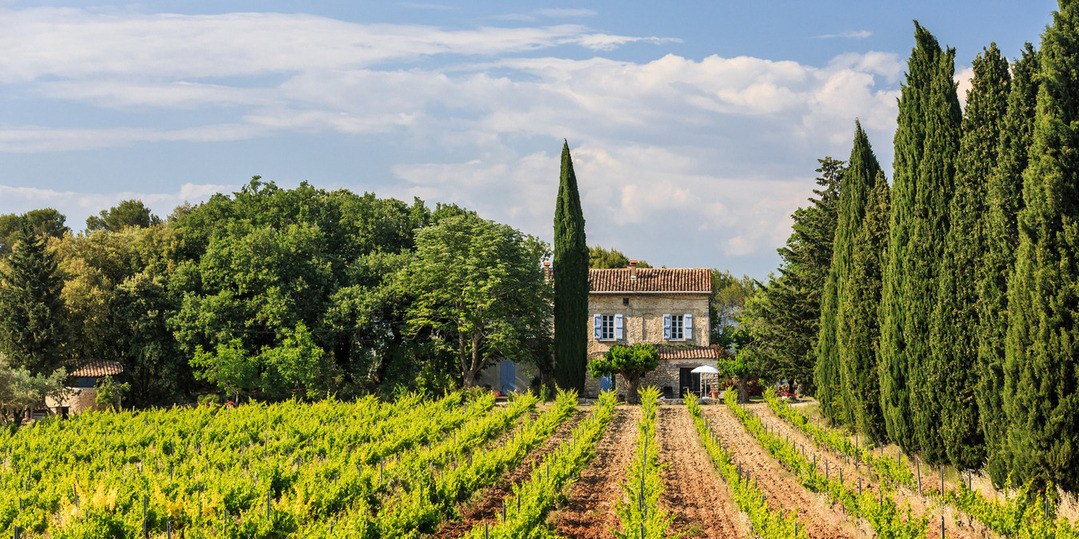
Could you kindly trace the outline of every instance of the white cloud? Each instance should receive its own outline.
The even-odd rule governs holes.
[[[972,66],[968,66],[955,74],[953,79],[957,84],[957,91],[959,100],[962,107],[965,108],[967,99],[967,95],[972,87],[972,80],[974,76],[974,71]]]
[[[857,31],[847,31],[836,34],[826,34],[813,36],[814,39],[832,39],[836,38],[853,39],[864,39],[872,36],[872,32],[867,30],[859,30]]]
[[[79,79],[96,76],[179,77],[244,77],[322,69],[354,69],[398,61],[411,61],[433,55],[492,55],[535,50],[569,43],[604,49],[625,43],[658,38],[596,34],[581,25],[512,28],[484,27],[471,30],[448,30],[422,25],[358,24],[305,14],[231,13],[218,15],[134,14],[100,14],[75,9],[39,8],[20,10],[0,10],[0,49],[6,52],[0,67],[0,82],[26,82],[50,76]]]

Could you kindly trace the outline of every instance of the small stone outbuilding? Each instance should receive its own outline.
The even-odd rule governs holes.
[[[71,360],[64,362],[69,371],[69,387],[72,391],[67,397],[59,401],[50,398],[46,399],[46,405],[57,414],[78,414],[84,411],[102,409],[94,403],[97,395],[96,385],[98,381],[108,376],[115,376],[120,374],[124,371],[123,366],[120,362],[111,360],[91,359]]]

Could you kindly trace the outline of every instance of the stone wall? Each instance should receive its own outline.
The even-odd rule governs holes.
[[[58,412],[59,407],[68,406],[68,414],[78,414],[88,410],[99,410],[105,408],[95,405],[96,393],[96,388],[83,388],[67,388],[73,392],[60,402],[50,397],[46,399],[46,406],[53,410],[54,412]]]

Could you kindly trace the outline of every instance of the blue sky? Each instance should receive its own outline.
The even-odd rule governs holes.
[[[790,233],[790,213],[810,196],[817,157],[847,158],[856,117],[861,120],[879,157],[890,172],[896,98],[913,41],[913,18],[957,51],[957,79],[964,93],[973,57],[993,40],[1011,58],[1027,40],[1036,45],[1057,4],[1051,1],[719,2],[595,2],[565,5],[529,2],[426,2],[149,1],[129,4],[0,1],[0,204],[0,214],[55,206],[78,232],[88,216],[128,198],[140,198],[164,217],[183,201],[198,202],[217,192],[230,192],[257,174],[288,188],[306,179],[315,186],[435,202],[454,202],[550,241],[562,139],[571,144],[590,241],[657,265],[715,267],[763,279],[780,263],[775,251]]]

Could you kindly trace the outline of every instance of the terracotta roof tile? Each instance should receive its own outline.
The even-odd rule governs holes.
[[[717,359],[717,352],[715,348],[711,347],[698,346],[692,347],[680,346],[676,347],[656,346],[658,352],[661,360],[679,360],[712,359]]]
[[[93,359],[87,360],[69,360],[64,362],[69,369],[74,369],[69,372],[69,376],[76,377],[97,377],[121,374],[124,370],[122,365],[119,361]]]
[[[590,291],[595,292],[665,292],[688,293],[711,293],[711,271],[706,268],[683,269],[679,268],[636,268],[636,279],[630,279],[630,268],[621,268],[617,269],[589,269]]]

